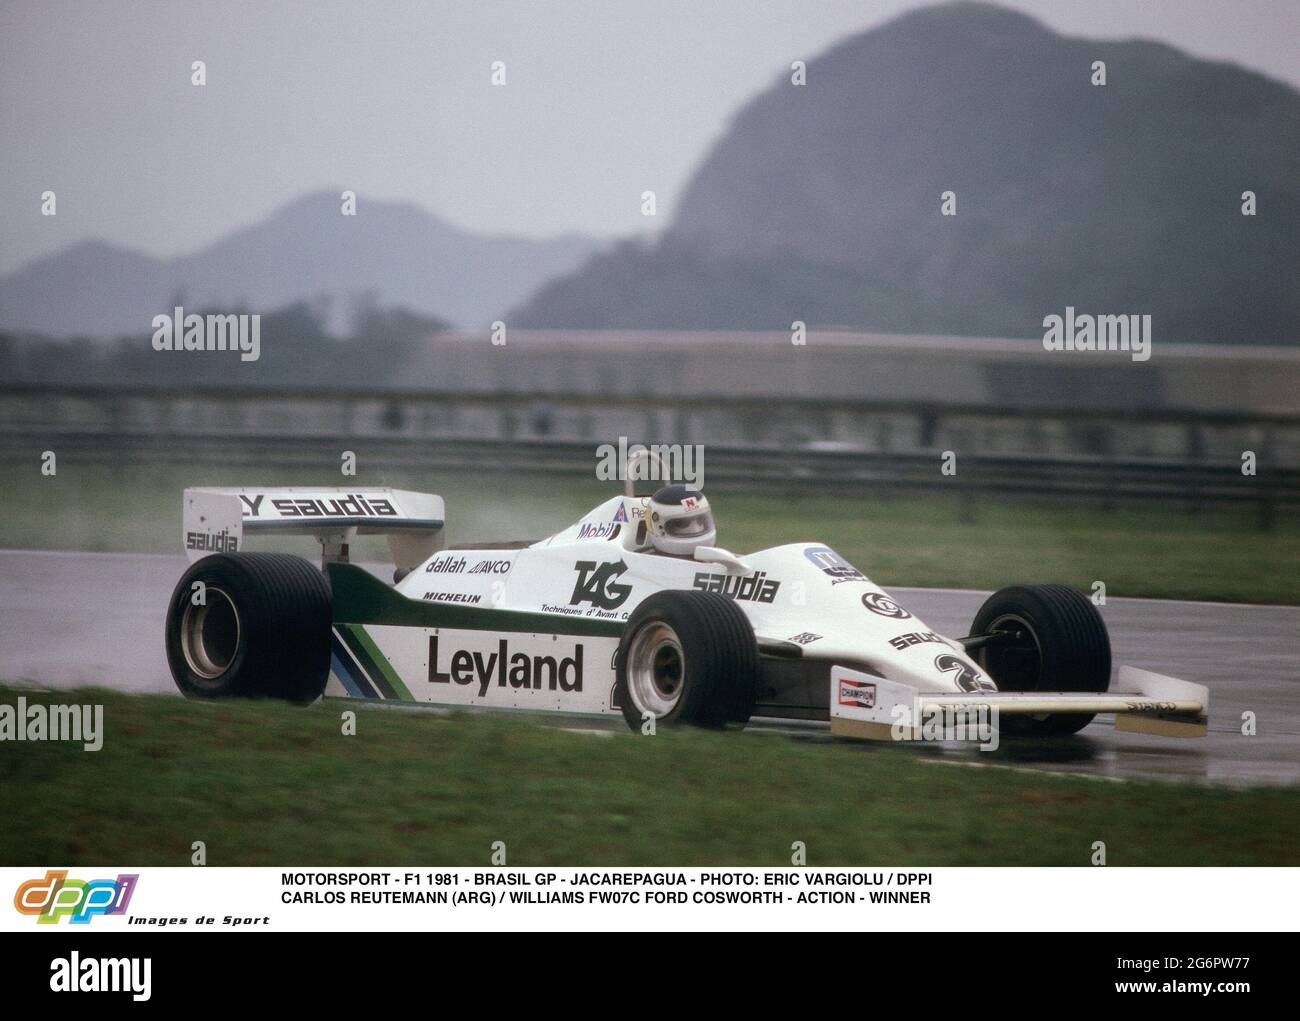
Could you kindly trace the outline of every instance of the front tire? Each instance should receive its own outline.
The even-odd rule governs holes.
[[[991,677],[1001,691],[1107,692],[1110,684],[1111,652],[1107,629],[1095,605],[1079,591],[1063,585],[1010,586],[992,594],[979,610],[971,627],[971,635],[997,634],[1006,636],[971,650],[972,657]],[[1093,720],[1094,714],[1057,714],[1038,716],[1005,715],[1001,729],[1010,734],[1057,736],[1076,733]]]
[[[166,651],[173,678],[181,692],[191,698],[267,697],[310,703],[322,694],[328,677],[331,639],[330,589],[323,573],[301,557],[271,553],[213,554],[194,563],[182,576],[172,594],[166,618]],[[203,601],[196,603],[196,591],[203,591]]]
[[[733,601],[717,593],[669,590],[653,594],[639,605],[628,620],[617,654],[617,695],[625,718],[632,730],[640,729],[647,713],[660,724],[683,724],[720,728],[728,722],[746,723],[751,716],[757,694],[759,663],[757,644],[748,618]]]

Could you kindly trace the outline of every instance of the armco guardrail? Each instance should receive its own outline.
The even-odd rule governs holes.
[[[992,409],[862,405],[822,411],[894,424],[883,444],[878,433],[850,441],[737,442],[734,428],[711,430],[694,400],[681,409],[670,402],[611,402],[575,397],[562,403],[570,422],[586,422],[587,437],[535,435],[538,418],[557,428],[547,409],[511,395],[469,398],[458,395],[124,391],[88,388],[38,390],[0,387],[0,453],[8,459],[36,457],[45,449],[112,462],[336,466],[340,450],[354,450],[366,465],[419,471],[538,472],[574,478],[594,475],[597,446],[627,434],[632,442],[704,442],[706,483],[713,488],[760,487],[767,491],[861,493],[884,497],[914,491],[948,492],[972,513],[979,498],[1004,494],[1069,500],[1092,508],[1137,499],[1170,501],[1186,509],[1230,505],[1255,507],[1260,528],[1270,528],[1279,514],[1300,506],[1300,467],[1278,463],[1277,448],[1289,450],[1299,425],[1293,419],[1154,414],[1146,423],[1128,421],[1127,430],[1152,429],[1151,448],[1172,431],[1179,456],[1087,455],[1053,450],[1041,437],[1062,420],[1086,431],[1097,423],[1077,414],[1011,415]],[[1232,456],[1206,456],[1205,434],[1217,429],[1234,429],[1257,455],[1256,475],[1243,475],[1238,444],[1228,444]],[[718,401],[706,410],[711,417],[727,411],[738,416],[793,414],[789,406]],[[1009,422],[1020,423],[1035,450],[1006,450]],[[943,451],[956,453],[956,475],[940,472]],[[709,442],[715,432],[730,437],[726,442]]]
[[[973,402],[754,396],[730,394],[667,397],[633,396],[575,390],[568,394],[305,390],[194,388],[183,391],[144,387],[48,386],[0,385],[0,435],[12,443],[23,436],[99,433],[123,435],[330,437],[340,435],[379,440],[545,439],[607,441],[622,435],[656,442],[797,448],[820,442],[884,453],[939,448],[993,455],[1090,456],[1187,462],[1234,460],[1250,449],[1265,463],[1300,468],[1300,408],[1288,414],[1139,407],[1122,411],[1104,407],[1008,408],[997,402]]]

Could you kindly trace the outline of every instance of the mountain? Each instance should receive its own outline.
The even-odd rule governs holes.
[[[1300,92],[1237,66],[1199,60],[1157,42],[1066,39],[1023,15],[985,4],[961,3],[922,9],[845,41],[808,64],[806,85],[794,87],[785,75],[742,109],[693,175],[670,226],[655,244],[623,243],[546,286],[508,317],[520,326],[751,329],[788,329],[791,321],[897,332],[1041,337],[1043,317],[1072,307],[1093,314],[1150,313],[1155,341],[1294,342],[1300,339]],[[1242,192],[1257,193],[1258,215],[1241,216]],[[957,216],[940,216],[941,194],[956,192]],[[1092,85],[1092,63],[1105,61],[1107,84]]]
[[[342,216],[338,192],[311,194],[283,207],[264,221],[231,234],[193,254],[171,259],[157,259],[97,241],[79,243],[0,278],[0,328],[57,335],[111,336],[146,331],[153,316],[170,308],[178,296],[190,307],[229,307],[265,311],[327,296],[342,315],[361,294],[382,305],[401,306],[469,328],[484,327],[553,276],[572,271],[596,250],[598,242],[576,235],[544,240],[482,236],[463,232],[414,205],[359,199],[356,216]]]

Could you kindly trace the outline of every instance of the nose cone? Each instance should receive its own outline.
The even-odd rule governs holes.
[[[926,692],[953,692],[996,691],[997,687],[989,676],[963,652],[957,651],[945,642],[937,645],[930,645],[924,653],[919,653],[920,647],[910,650],[910,654],[898,656],[883,666],[882,672],[887,678],[906,683]]]

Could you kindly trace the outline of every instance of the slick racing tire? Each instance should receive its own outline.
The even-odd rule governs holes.
[[[1111,651],[1107,629],[1095,605],[1080,592],[1062,584],[1007,587],[991,595],[976,614],[970,634],[1002,636],[970,651],[973,658],[991,677],[1001,692],[1050,691],[1098,693],[1108,691],[1111,667]],[[1000,718],[1005,733],[1037,736],[1074,734],[1092,721],[1094,714],[1049,714],[1030,716],[1006,714]]]
[[[748,722],[756,700],[760,660],[752,627],[738,604],[718,593],[670,590],[653,594],[638,606],[627,623],[616,657],[616,699],[631,729],[640,730],[647,712],[663,725],[684,724],[711,727]]]
[[[171,597],[166,620],[166,651],[173,678],[183,694],[193,698],[264,697],[307,703],[322,695],[329,672],[331,640],[330,590],[323,573],[301,557],[271,553],[212,554],[194,563],[181,577]],[[203,602],[195,605],[196,586],[202,582]]]

